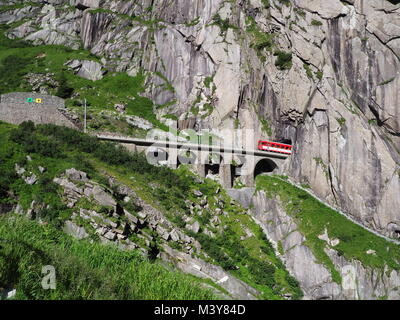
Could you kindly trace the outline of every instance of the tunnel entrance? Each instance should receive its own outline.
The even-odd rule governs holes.
[[[276,163],[273,160],[269,159],[261,159],[256,165],[254,171],[254,179],[259,175],[261,174],[270,173],[274,172],[278,167]]]
[[[292,140],[290,139],[280,139],[279,143],[280,142],[284,144],[292,145]]]

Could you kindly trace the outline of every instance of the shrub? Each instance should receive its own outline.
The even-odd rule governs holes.
[[[61,73],[61,74],[58,80],[59,84],[59,86],[57,90],[55,95],[61,98],[66,99],[70,98],[74,90],[70,85],[69,87],[68,81],[64,73]]]
[[[221,32],[225,32],[230,28],[234,28],[234,26],[230,25],[229,20],[230,19],[222,19],[221,17],[218,13],[216,14],[215,14],[213,18],[214,24],[220,27],[221,31]]]
[[[249,265],[249,270],[256,283],[263,285],[266,285],[272,287],[275,283],[274,272],[275,274],[275,267],[271,265],[255,260]]]
[[[291,68],[292,66],[292,53],[290,52],[286,52],[279,50],[274,52],[274,55],[277,56],[277,61],[276,59],[275,65],[281,70],[286,70]]]
[[[321,26],[323,23],[321,21],[313,19],[311,23],[313,26]]]
[[[6,57],[1,61],[0,72],[0,94],[3,94],[9,92],[18,90],[22,85],[23,81],[23,76],[28,73],[27,67],[31,64],[31,59],[27,57],[27,58],[20,57],[16,55],[10,55]]]
[[[270,4],[269,0],[262,0],[262,2],[263,6],[267,9],[270,8]]]

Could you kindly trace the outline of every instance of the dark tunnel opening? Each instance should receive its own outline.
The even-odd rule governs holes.
[[[220,164],[207,164],[206,163],[205,168],[206,175],[210,173],[213,175],[215,175],[219,174]]]
[[[278,142],[280,142],[284,144],[292,145],[292,140],[290,139],[282,139]]]
[[[261,159],[256,165],[254,171],[254,177],[255,179],[258,175],[266,173],[271,173],[275,171],[278,167],[276,163],[273,160],[269,159]]]

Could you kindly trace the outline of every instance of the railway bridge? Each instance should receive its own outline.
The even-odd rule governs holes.
[[[187,164],[192,165],[195,170],[200,176],[205,177],[210,173],[219,175],[221,185],[226,188],[232,188],[235,177],[241,177],[242,183],[249,187],[254,186],[255,178],[258,174],[264,173],[273,172],[280,168],[289,155],[258,150],[256,146],[244,149],[224,145],[206,144],[198,144],[176,141],[168,141],[119,136],[100,134],[95,136],[101,140],[115,142],[124,145],[129,150],[133,152],[144,152],[149,162],[156,165],[167,165],[175,170],[181,164]]]

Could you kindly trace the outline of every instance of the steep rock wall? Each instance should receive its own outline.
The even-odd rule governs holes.
[[[260,0],[215,1],[211,0],[173,1],[61,0],[44,1],[34,0],[36,4],[1,13],[0,20],[6,22],[26,21],[10,32],[10,37],[21,37],[39,43],[63,44],[77,49],[81,45],[102,57],[102,64],[110,70],[125,71],[132,75],[142,70],[147,71],[146,95],[162,107],[157,112],[159,116],[172,113],[180,117],[181,123],[196,128],[254,128],[259,138],[286,139],[295,144],[295,155],[281,171],[300,182],[309,184],[317,195],[338,206],[364,224],[386,235],[397,237],[400,232],[399,198],[400,182],[399,169],[400,131],[399,100],[400,5],[398,1],[372,0],[325,1],[317,0],[294,0],[287,5],[284,1],[270,0],[269,5]],[[281,62],[279,51],[292,54],[290,63]],[[8,4],[21,2],[8,0]]]
[[[338,283],[333,281],[331,271],[317,259],[307,244],[305,236],[300,232],[295,220],[287,214],[283,208],[279,198],[268,198],[263,190],[254,194],[252,214],[255,219],[262,227],[276,248],[280,245],[281,256],[286,266],[299,282],[305,294],[304,299],[349,299],[374,300],[380,298],[398,300],[400,296],[398,289],[400,285],[400,278],[398,272],[386,269],[380,270],[365,266],[358,260],[348,261],[333,248],[327,247],[325,251],[340,274],[342,281]]]

